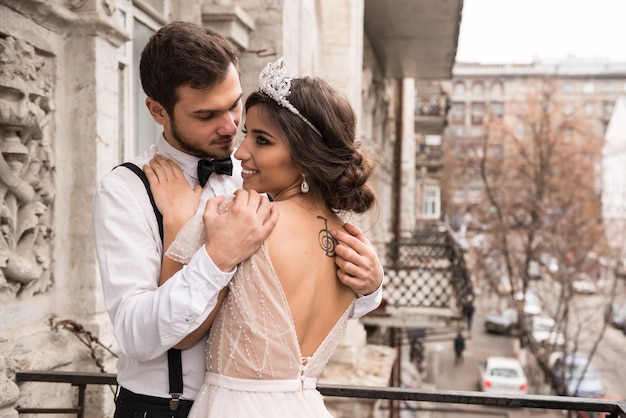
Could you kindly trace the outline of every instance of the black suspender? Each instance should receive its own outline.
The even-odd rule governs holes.
[[[180,396],[182,396],[183,392],[182,362],[181,357],[181,350],[173,348],[168,350],[168,363],[170,388],[169,389],[171,397],[169,408],[174,411],[178,409]],[[143,170],[134,164],[128,162],[119,164],[131,170],[141,179],[144,184],[158,223],[160,236],[163,241],[163,227],[163,218],[155,203],[150,187],[149,182]]]

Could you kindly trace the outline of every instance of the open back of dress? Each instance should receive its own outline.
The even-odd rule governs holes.
[[[207,347],[207,379],[195,402],[191,417],[329,417],[321,396],[315,389],[315,381],[326,365],[344,330],[354,303],[353,301],[318,348],[312,357],[302,359],[295,327],[285,295],[272,265],[265,244],[252,257],[241,264],[229,287],[229,292],[212,326]]]

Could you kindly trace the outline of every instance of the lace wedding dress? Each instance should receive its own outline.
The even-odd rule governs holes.
[[[229,292],[220,309],[212,326],[207,345],[207,371],[204,384],[200,390],[189,416],[191,418],[228,418],[232,417],[253,418],[285,418],[332,417],[325,407],[321,394],[315,389],[316,380],[326,365],[345,329],[354,301],[350,305],[311,357],[302,358],[294,324],[287,301],[264,244],[252,257],[239,265],[236,275],[229,284]]]

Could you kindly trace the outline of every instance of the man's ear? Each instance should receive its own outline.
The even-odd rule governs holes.
[[[165,125],[169,119],[169,115],[161,104],[157,101],[150,97],[147,97],[145,102],[149,112],[155,121],[160,125]]]

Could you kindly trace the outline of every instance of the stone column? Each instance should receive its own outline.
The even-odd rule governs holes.
[[[401,169],[400,206],[400,233],[402,238],[411,238],[414,232],[416,224],[416,198],[418,193],[416,183],[416,142],[414,125],[415,105],[415,79],[411,78],[404,78],[401,85],[402,91],[401,114],[402,125],[401,130],[402,152],[400,164]]]

